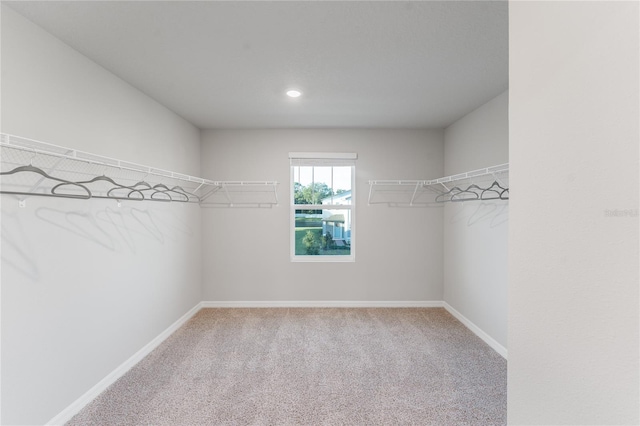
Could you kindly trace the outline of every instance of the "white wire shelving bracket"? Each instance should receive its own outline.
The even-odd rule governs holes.
[[[110,198],[120,201],[180,201],[198,203],[202,205],[215,204],[229,207],[258,206],[273,206],[278,204],[277,188],[279,183],[272,181],[216,181],[99,155],[18,136],[0,133],[0,160],[1,172],[5,174],[0,177],[1,191],[20,195],[21,204],[27,196],[64,196],[74,198]],[[143,188],[142,183],[147,187],[166,188],[170,191],[157,190],[145,198],[141,191],[129,191],[122,188]],[[10,175],[6,173],[23,166],[32,166],[45,173],[16,173]],[[117,182],[121,187],[119,191],[115,191],[113,185],[109,186],[107,178]],[[224,194],[224,203],[216,199],[218,193]],[[86,196],[81,187],[89,188],[90,196]],[[170,192],[177,187],[181,192]],[[70,183],[61,185],[62,180]],[[159,194],[156,198],[152,194]]]
[[[448,191],[457,184],[466,181],[476,182],[484,181],[488,178],[493,179],[503,186],[508,178],[509,164],[506,163],[431,180],[370,180],[368,204],[386,204],[392,206],[423,206],[440,204],[434,202],[433,198]]]

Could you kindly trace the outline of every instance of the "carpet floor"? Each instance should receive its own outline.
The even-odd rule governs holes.
[[[505,360],[446,311],[440,308],[256,308],[252,309],[202,309],[182,327],[69,421],[67,425],[459,425],[506,425],[507,391],[507,365]]]

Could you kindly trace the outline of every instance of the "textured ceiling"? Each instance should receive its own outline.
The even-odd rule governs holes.
[[[284,128],[361,127],[425,128],[446,126],[508,88],[508,5],[506,1],[440,2],[212,2],[65,2],[47,1],[43,2],[7,2],[12,8],[83,54],[201,128]],[[299,88],[304,95],[294,101],[283,93],[291,87]]]

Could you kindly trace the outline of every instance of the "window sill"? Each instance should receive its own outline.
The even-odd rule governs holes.
[[[299,255],[297,256],[292,256],[290,260],[293,263],[355,263],[355,255],[347,256],[325,256],[317,255],[305,256]]]

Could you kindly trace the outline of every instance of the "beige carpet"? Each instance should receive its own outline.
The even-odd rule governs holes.
[[[360,309],[320,308],[274,309],[258,308],[254,309],[203,309],[185,325],[72,419],[68,425],[481,425],[506,424],[507,362],[442,308],[420,308]]]

